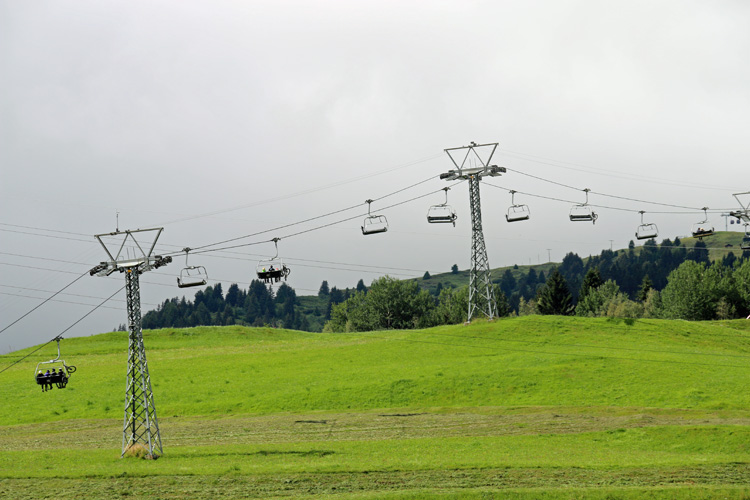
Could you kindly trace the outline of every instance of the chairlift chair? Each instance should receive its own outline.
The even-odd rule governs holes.
[[[511,190],[510,192],[512,196],[512,204],[509,208],[506,215],[506,222],[514,222],[526,220],[529,220],[530,216],[530,211],[528,205],[519,204],[515,204],[514,200],[514,196],[517,191]]]
[[[65,388],[71,376],[76,370],[75,366],[68,365],[61,359],[60,348],[60,341],[62,337],[56,337],[58,353],[57,357],[51,360],[38,363],[34,371],[34,378],[37,385],[42,386],[42,391],[45,392],[50,389],[55,385],[60,389]],[[52,365],[51,367],[44,365]]]
[[[740,247],[743,250],[750,250],[750,230],[748,224],[744,224],[745,229],[745,233],[741,242]]]
[[[635,233],[636,239],[640,240],[656,238],[658,235],[658,229],[655,223],[644,223],[643,218],[645,211],[640,211],[641,217],[641,225],[639,225]]]
[[[182,269],[178,278],[177,279],[178,287],[183,288],[206,285],[208,281],[208,276],[205,267],[201,266],[188,266],[188,254],[191,249],[186,247],[182,250],[186,253],[186,267]]]
[[[583,190],[586,194],[586,201],[582,204],[574,205],[571,209],[569,215],[569,219],[575,222],[579,221],[596,223],[598,216],[588,204],[588,192],[591,190],[587,188]]]
[[[713,225],[709,222],[707,214],[708,207],[703,207],[702,209],[704,212],[704,220],[700,222],[693,224],[691,232],[693,237],[697,238],[701,241],[703,237],[714,235],[714,229]]]
[[[361,228],[363,236],[372,234],[383,233],[388,230],[388,223],[386,217],[382,215],[372,215],[370,212],[370,206],[373,200],[369,199],[365,201],[368,205],[368,216],[364,220]]]
[[[262,280],[266,283],[278,283],[282,279],[286,281],[291,271],[283,262],[278,253],[278,244],[279,238],[274,238],[272,241],[274,242],[276,249],[276,255],[272,258],[259,261],[256,267],[256,272],[258,279]]]
[[[448,187],[442,188],[445,192],[445,202],[442,204],[432,206],[428,209],[427,218],[428,223],[452,223],[454,227],[457,216],[454,210],[447,203],[447,192],[450,188]]]

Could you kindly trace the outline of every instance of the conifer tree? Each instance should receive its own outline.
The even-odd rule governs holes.
[[[573,313],[574,308],[571,295],[566,282],[564,278],[556,268],[551,273],[544,287],[540,289],[537,299],[537,307],[540,314],[553,315],[569,315]]]
[[[591,291],[596,289],[602,285],[603,281],[600,271],[598,267],[594,267],[588,270],[583,280],[579,294],[579,301],[583,300],[587,294]]]
[[[637,295],[637,300],[640,302],[645,303],[648,297],[649,291],[653,288],[653,284],[651,280],[648,275],[645,275],[643,279]]]

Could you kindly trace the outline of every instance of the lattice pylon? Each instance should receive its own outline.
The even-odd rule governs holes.
[[[161,441],[150,378],[143,341],[141,317],[139,277],[138,267],[125,269],[129,336],[129,343],[122,451],[123,456],[130,448],[142,446],[148,451],[149,458],[156,458],[163,454]]]
[[[479,185],[481,176],[469,176],[469,182],[471,215],[472,221],[472,242],[468,313],[467,323],[470,321],[477,310],[491,320],[497,315],[491,276],[483,234],[481,213],[480,190]]]

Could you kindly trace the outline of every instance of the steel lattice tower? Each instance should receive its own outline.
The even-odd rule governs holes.
[[[470,205],[472,224],[472,239],[468,313],[467,322],[470,322],[477,310],[491,320],[497,315],[497,307],[491,280],[491,275],[483,233],[481,212],[480,185],[481,178],[485,176],[498,176],[507,170],[503,167],[488,164],[498,144],[494,143],[479,145],[473,142],[468,146],[446,149],[446,152],[457,168],[441,175],[440,179],[451,180],[463,179],[469,181]],[[491,148],[488,157],[484,160],[475,149]],[[452,154],[459,151],[466,151],[460,164]],[[475,165],[467,168],[467,163]]]
[[[133,446],[142,445],[146,447],[149,455],[153,457],[163,454],[162,446],[150,378],[143,341],[139,277],[139,270],[129,269],[125,271],[126,284],[129,342],[125,406],[122,449],[123,454]]]
[[[90,270],[90,275],[107,276],[116,271],[125,272],[129,342],[122,447],[122,456],[131,449],[136,452],[145,451],[148,458],[158,458],[163,452],[154,399],[143,340],[139,276],[144,272],[163,266],[172,261],[171,257],[152,256],[156,242],[163,228],[108,233],[95,236],[104,248],[110,260],[99,264]],[[158,231],[147,253],[135,238],[134,233]],[[115,237],[125,235],[114,256],[102,240],[102,237]],[[127,255],[131,252],[141,254],[136,257],[123,257],[123,249]],[[133,245],[126,248],[128,241]]]
[[[491,320],[497,315],[496,304],[491,279],[491,272],[488,260],[483,233],[482,224],[480,194],[480,176],[469,176],[470,203],[472,223],[472,238],[471,261],[469,288],[468,321],[471,321],[475,311],[481,312]]]

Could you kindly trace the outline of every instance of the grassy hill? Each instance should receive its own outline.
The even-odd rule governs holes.
[[[237,327],[210,327],[146,331],[145,339],[165,455],[155,462],[119,458],[127,339],[123,331],[63,341],[64,360],[79,367],[67,389],[42,393],[32,381],[35,362],[55,356],[53,345],[1,374],[3,403],[0,407],[0,498],[113,498],[150,496],[156,498],[290,498],[638,498],[646,495],[656,498],[747,498],[750,494],[750,367],[750,321],[695,323],[659,320],[617,321],[604,319],[528,316],[472,325],[358,334],[326,334]],[[6,366],[26,350],[0,357],[0,366]]]

